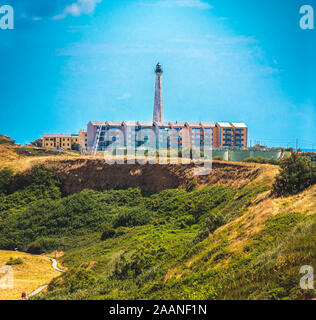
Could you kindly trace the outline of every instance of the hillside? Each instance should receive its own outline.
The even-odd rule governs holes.
[[[19,172],[24,171],[30,168],[35,164],[37,164],[43,161],[55,159],[68,159],[79,156],[77,153],[69,151],[56,151],[49,149],[41,148],[33,146],[21,146],[14,143],[16,142],[9,137],[0,134],[0,170],[4,168],[8,167],[12,168],[15,172]]]
[[[40,256],[33,256],[26,254],[13,251],[4,251],[0,250],[0,267],[6,264],[11,259],[21,259],[22,263],[20,264],[12,265],[13,270],[14,274],[14,279],[13,288],[8,288],[4,290],[1,287],[0,294],[0,300],[17,300],[21,299],[22,291],[28,294],[35,290],[41,286],[46,284],[50,282],[53,278],[58,276],[60,273],[52,268],[51,261],[44,257]]]
[[[300,275],[299,270],[303,264],[316,265],[316,185],[312,185],[303,191],[289,197],[277,197],[271,194],[272,183],[280,170],[279,166],[215,161],[210,176],[193,177],[193,165],[107,165],[102,160],[89,157],[28,157],[33,160],[22,170],[2,170],[0,188],[0,249],[12,249],[16,247],[34,253],[51,252],[55,250],[65,251],[58,261],[69,270],[51,282],[47,292],[37,297],[41,299],[310,299],[316,296],[314,290],[301,290],[299,286]]]

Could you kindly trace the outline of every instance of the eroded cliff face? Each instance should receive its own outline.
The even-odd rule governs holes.
[[[172,165],[148,164],[144,165],[138,164],[116,164],[110,165],[100,158],[69,158],[65,159],[51,158],[48,157],[39,161],[34,161],[29,168],[21,172],[16,173],[12,187],[14,190],[26,184],[30,183],[32,179],[31,170],[33,166],[39,164],[52,169],[63,183],[63,188],[66,194],[72,194],[87,189],[101,190],[110,189],[116,189],[132,187],[139,187],[143,190],[148,191],[158,191],[181,187],[185,187],[194,179],[199,186],[212,185],[224,185],[239,188],[244,186],[258,177],[265,177],[265,183],[271,184],[279,167],[268,165],[254,164],[218,161],[213,161],[211,172],[207,175],[194,175],[194,168],[198,168],[195,164],[184,165],[178,164]]]
[[[93,189],[97,190],[125,188],[132,187],[139,187],[144,190],[155,191],[160,191],[166,189],[176,188],[181,186],[186,187],[194,178],[198,185],[217,184],[230,185],[234,187],[241,187],[257,176],[261,169],[258,165],[248,165],[220,162],[214,162],[213,167],[209,175],[205,176],[194,176],[194,171],[195,165],[153,165],[149,164],[143,165],[138,164],[110,165],[103,160],[99,159],[71,159],[73,160],[51,161],[47,161],[44,165],[53,169],[63,183],[65,192],[70,194],[82,191],[84,189]]]

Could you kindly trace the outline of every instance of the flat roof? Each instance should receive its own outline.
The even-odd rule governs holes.
[[[137,122],[135,121],[125,121],[121,123],[123,124],[121,125],[130,126],[137,126]]]
[[[232,125],[233,126],[237,128],[247,128],[247,125],[244,123],[231,123]]]
[[[76,134],[44,134],[41,136],[46,137],[66,137],[68,138],[73,137],[77,137],[80,135]]]
[[[154,126],[155,125],[159,127],[170,127],[169,123],[165,122],[154,122]]]
[[[218,125],[221,127],[227,128],[231,128],[232,127],[230,123],[226,122],[217,122],[217,126]]]
[[[104,121],[92,121],[88,122],[95,126],[106,125],[106,122]]]
[[[169,124],[174,127],[185,127],[185,122],[170,122]]]
[[[201,127],[200,123],[194,122],[186,122],[186,124],[190,127],[195,127],[198,128],[196,127],[200,128]]]
[[[136,123],[140,126],[148,127],[152,127],[153,126],[153,122],[147,121],[139,121]]]
[[[122,124],[122,122],[120,121],[108,121],[107,120],[106,125],[111,126],[121,126]]]
[[[215,123],[205,123],[201,122],[201,124],[204,125],[202,126],[207,128],[214,127],[215,127]]]

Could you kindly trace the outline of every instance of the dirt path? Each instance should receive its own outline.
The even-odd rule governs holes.
[[[65,272],[65,270],[61,269],[58,267],[58,263],[57,263],[56,259],[49,257],[47,257],[48,259],[52,261],[52,267],[56,270],[60,272]]]
[[[65,270],[60,269],[58,266],[57,260],[53,258],[47,256],[43,256],[48,259],[52,262],[52,268],[60,272],[65,272]],[[28,300],[31,296],[32,297],[43,291],[48,285],[46,284],[41,286],[26,296]],[[38,254],[33,254],[26,252],[21,252],[23,251],[14,250],[17,252],[33,256],[42,256]]]
[[[43,285],[41,286],[29,294],[27,295],[27,299],[36,295],[41,292],[49,286],[47,285]],[[53,258],[46,256],[45,257],[52,261],[52,268],[60,272],[65,272],[65,270],[60,269],[58,266],[57,260]],[[33,255],[36,256],[40,256],[38,255]]]

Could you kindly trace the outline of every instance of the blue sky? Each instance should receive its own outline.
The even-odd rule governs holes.
[[[163,86],[164,118],[168,121],[217,121],[246,122],[249,127],[249,139],[273,146],[284,145],[294,145],[297,137],[302,148],[316,148],[315,130],[316,126],[316,30],[302,30],[299,26],[301,4],[311,4],[316,11],[316,0],[255,0],[99,0],[0,0],[0,4],[11,4],[15,11],[15,30],[0,30],[0,133],[9,135],[19,143],[26,143],[40,137],[42,133],[75,133],[86,126],[90,120],[152,120],[154,84],[154,66],[159,61],[164,67]]]

